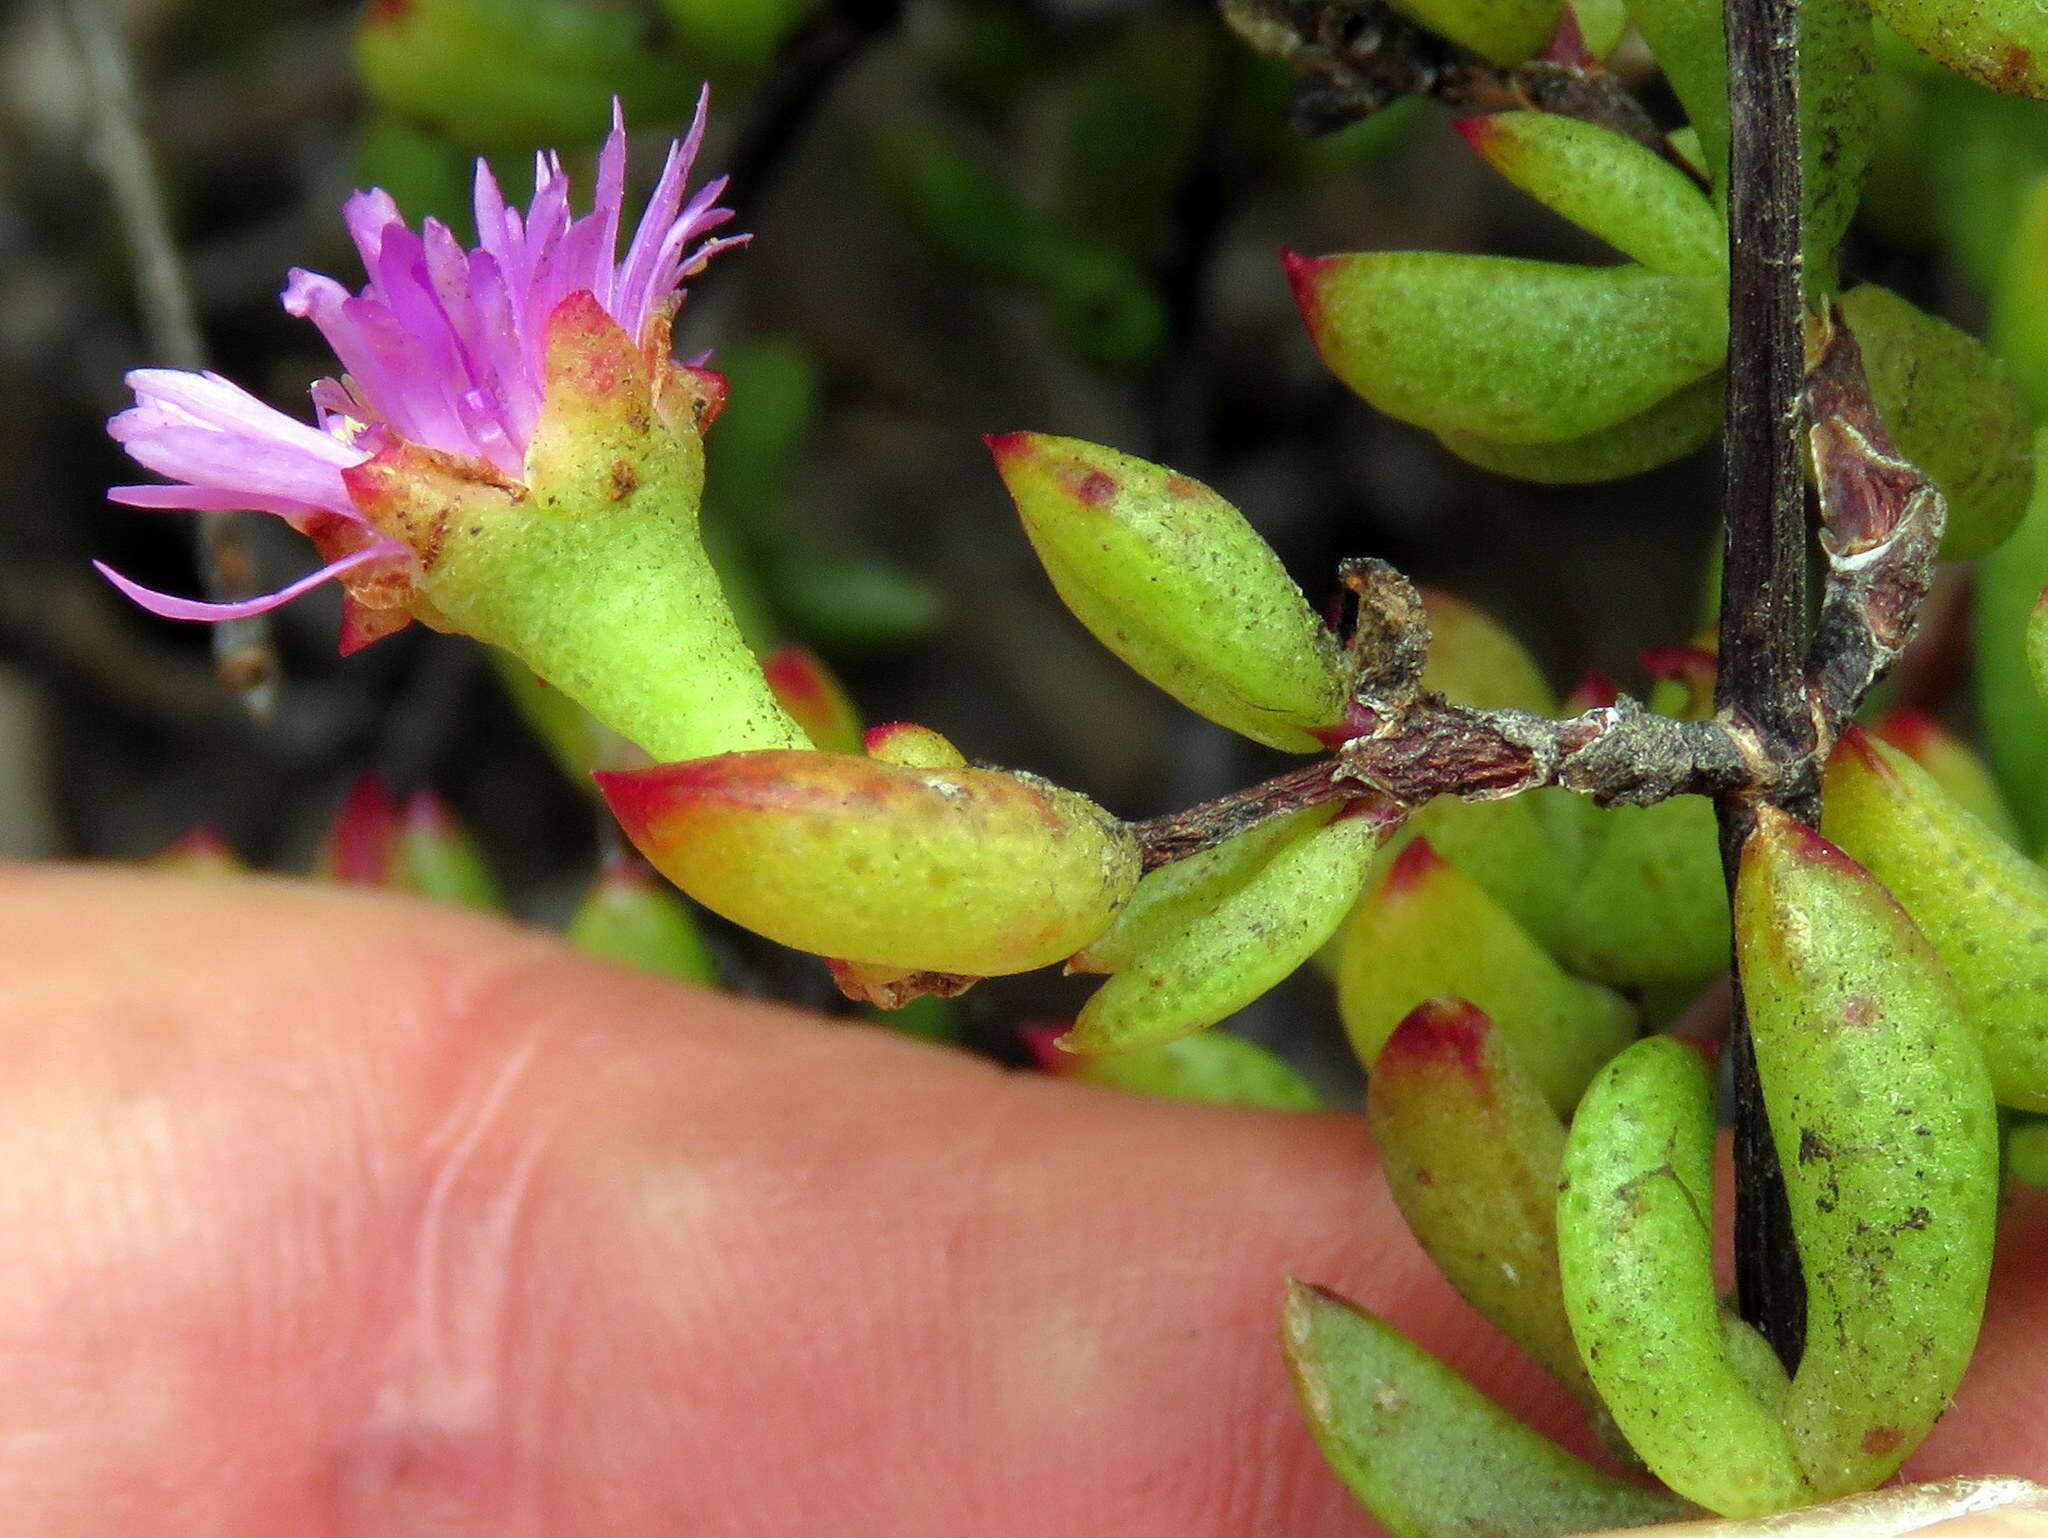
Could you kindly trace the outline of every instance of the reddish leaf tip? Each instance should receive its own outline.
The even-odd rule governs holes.
[[[1925,712],[1908,707],[1897,707],[1887,712],[1875,725],[1874,732],[1878,738],[1916,759],[1930,747],[1940,742],[1947,734],[1937,721]]]
[[[1402,848],[1389,870],[1382,890],[1386,897],[1405,897],[1424,884],[1447,863],[1433,848],[1427,837],[1418,835]]]
[[[1620,698],[1619,686],[1610,677],[1597,671],[1588,671],[1565,701],[1566,713],[1570,714],[1614,706]]]
[[[438,840],[455,836],[459,830],[453,812],[444,799],[429,786],[416,790],[406,802],[403,819],[406,831]]]
[[[1430,1000],[1415,1007],[1391,1033],[1374,1065],[1374,1075],[1447,1067],[1483,1084],[1492,1077],[1486,1058],[1486,1047],[1494,1025],[1484,1011],[1466,999],[1446,996]]]
[[[796,700],[811,703],[824,703],[828,698],[819,660],[809,649],[795,643],[785,643],[774,650],[762,664],[762,671],[773,692],[784,701]]]
[[[1852,723],[1842,732],[1835,749],[1838,754],[1853,758],[1870,772],[1888,779],[1896,777],[1891,765],[1886,762],[1871,733],[1860,724]]]
[[[1559,23],[1552,40],[1542,57],[1546,62],[1577,68],[1585,68],[1595,65],[1597,61],[1584,41],[1583,32],[1572,5],[1568,3],[1561,8]]]
[[[1806,865],[1866,875],[1862,867],[1843,851],[1811,827],[1779,809],[1765,805],[1759,809],[1757,827],[1751,837],[1775,843],[1788,858]]]
[[[322,849],[321,868],[329,878],[347,885],[386,886],[395,874],[395,845],[400,829],[399,814],[380,775],[368,771],[353,781],[332,823]]]
[[[1046,1072],[1057,1076],[1070,1074],[1077,1065],[1077,1057],[1059,1045],[1071,1028],[1071,1022],[1063,1023],[1031,1023],[1020,1026],[1019,1035],[1037,1067]]]
[[[1480,114],[1455,119],[1451,126],[1470,147],[1482,155],[1486,154],[1488,144],[1497,130],[1490,115]]]
[[[982,435],[982,440],[994,457],[1000,470],[1014,461],[1030,453],[1034,447],[1038,435],[1028,432],[1015,431],[1002,433],[991,433]]]

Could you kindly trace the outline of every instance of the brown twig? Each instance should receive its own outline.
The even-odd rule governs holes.
[[[1798,112],[1799,0],[1726,0],[1731,141],[1729,178],[1730,338],[1724,445],[1724,568],[1717,706],[1754,729],[1779,773],[1752,794],[1725,797],[1718,803],[1723,861],[1732,901],[1741,855],[1760,801],[1775,805],[1810,823],[1818,821],[1818,743],[1805,686],[1805,508],[1799,432],[1804,355],[1802,323],[1802,173]],[[1738,981],[1730,1052],[1735,1092],[1737,1306],[1792,1370],[1804,1349],[1805,1292],[1781,1169],[1770,1132]]]
[[[141,126],[141,104],[118,25],[103,0],[62,0],[60,11],[78,53],[92,109],[94,156],[106,181],[134,262],[141,315],[152,350],[163,364],[187,370],[204,366],[205,352],[190,283],[171,230],[154,156]],[[257,717],[267,717],[274,707],[280,669],[266,618],[261,616],[221,623],[211,630],[216,676]],[[202,581],[209,599],[227,601],[253,596],[260,588],[242,517],[233,513],[205,513],[194,520]]]
[[[1593,60],[1538,59],[1508,68],[1448,41],[1408,20],[1383,0],[1219,0],[1225,20],[1255,49],[1284,61],[1301,77],[1290,112],[1296,129],[1309,134],[1328,133],[1370,116],[1403,97],[1427,97],[1461,112],[1480,113],[1527,109],[1573,117],[1612,129],[1646,146],[1699,182],[1701,174],[1677,152],[1633,96]]]

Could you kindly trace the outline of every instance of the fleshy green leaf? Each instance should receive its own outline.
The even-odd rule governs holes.
[[[1721,425],[1725,375],[1718,369],[1613,426],[1557,443],[1509,444],[1467,432],[1439,433],[1440,442],[1461,458],[1486,470],[1541,484],[1588,484],[1623,478],[1660,467],[1697,450],[1710,441]]]
[[[1561,7],[1559,0],[1396,0],[1396,9],[1433,32],[1503,65],[1518,65],[1542,52],[1557,30]]]
[[[581,952],[647,971],[709,986],[718,984],[716,965],[686,904],[637,861],[629,856],[608,862],[572,917],[565,936]]]
[[[2033,845],[2048,843],[2048,756],[2040,747],[2048,738],[2048,710],[2034,685],[2026,648],[2026,633],[2043,589],[2048,587],[2048,477],[2039,467],[2048,461],[2048,432],[2035,436],[2037,476],[2028,511],[2013,536],[1977,564],[1973,613],[1973,660],[1979,708],[1989,757]]]
[[[987,440],[1035,550],[1065,604],[1099,640],[1135,670],[1200,714],[1261,743],[1304,753],[1324,746],[1312,732],[1341,722],[1350,679],[1339,648],[1274,553],[1238,511],[1210,488],[1175,472],[1098,445],[1040,434],[1012,433]]]
[[[1823,1500],[1872,1488],[1896,1471],[1947,1406],[1969,1361],[1983,1311],[1998,1204],[1999,1133],[1990,1079],[1955,988],[1934,949],[1873,877],[1821,836],[1767,807],[1744,850],[1735,906],[1738,960],[1758,1066],[1809,1296],[1806,1348],[1785,1400],[1784,1421],[1808,1478]]]
[[[1557,1193],[1565,1136],[1563,1124],[1509,1044],[1484,1013],[1462,999],[1437,999],[1420,1005],[1394,1030],[1374,1066],[1368,1086],[1367,1114],[1389,1190],[1410,1229],[1457,1291],[1582,1401],[1598,1403],[1564,1313],[1556,1238]]]
[[[1339,1006],[1360,1061],[1370,1069],[1395,1027],[1418,1004],[1441,995],[1467,998],[1486,1013],[1515,1049],[1556,1109],[1567,1114],[1594,1073],[1634,1036],[1634,1012],[1613,992],[1566,975],[1513,918],[1475,883],[1438,856],[1425,837],[1408,844],[1346,926],[1339,976]]]
[[[1216,1023],[1256,1000],[1309,959],[1338,930],[1367,876],[1388,828],[1380,818],[1363,812],[1310,828],[1278,847],[1254,875],[1138,953],[1087,1001],[1062,1045],[1075,1052],[1100,1053],[1133,1050],[1182,1037]]]
[[[1901,37],[1934,60],[2002,94],[2048,100],[2048,12],[2035,6],[1986,4],[1983,0],[1872,0],[1871,12]]]
[[[1915,710],[1900,708],[1888,712],[1870,728],[1876,736],[1920,765],[1950,799],[2015,847],[2026,848],[2026,841],[2014,812],[1983,759],[1961,739],[1932,718]]]
[[[1728,268],[1726,223],[1699,187],[1681,170],[1636,141],[1609,128],[1552,113],[1530,110],[1463,119],[1457,126],[1469,143],[1510,181],[1568,219],[1649,270],[1670,275],[1725,278]]]
[[[1727,968],[1730,942],[1728,912],[1712,802],[1688,795],[1646,807],[1599,811],[1594,854],[1571,892],[1561,923],[1557,954],[1573,971],[1613,984],[1699,986]]]
[[[1841,305],[1861,349],[1872,394],[1903,455],[1934,479],[1948,502],[1949,516],[1941,553],[1947,559],[1969,559],[1993,549],[2010,534],[2024,514],[2032,488],[2034,468],[2031,422],[2010,374],[1981,342],[1882,288],[1865,284],[1842,297]]]
[[[1714,1279],[1711,1224],[1715,1116],[1712,1081],[1703,1055],[1692,1046],[1662,1037],[1638,1042],[1603,1069],[1577,1110],[1564,1153],[1556,1220],[1565,1302],[1580,1352],[1615,1422],[1653,1472],[1680,1494],[1725,1515],[1756,1515],[1800,1505],[1812,1494],[1774,1405],[1758,1395],[1751,1377],[1757,1358],[1733,1356]]]
[[[1500,1535],[1504,1538],[1545,1538],[1671,1520],[1691,1510],[1675,1497],[1624,1483],[1593,1468],[1521,1424],[1448,1367],[1383,1322],[1327,1290],[1290,1282],[1283,1329],[1288,1364],[1312,1431],[1326,1459],[1368,1511],[1396,1538],[1443,1538],[1447,1535]]]
[[[1291,1065],[1273,1053],[1229,1031],[1214,1029],[1141,1050],[1105,1056],[1073,1056],[1046,1041],[1042,1062],[1061,1077],[1164,1099],[1287,1110],[1314,1110],[1324,1105],[1321,1096]]]
[[[397,854],[400,887],[428,898],[487,911],[501,911],[505,905],[496,880],[475,841],[439,796],[423,788],[408,801],[399,832]]]
[[[1419,252],[1386,252],[1288,260],[1296,298],[1325,363],[1353,390],[1390,415],[1440,433],[1466,432],[1512,444],[1544,444],[1585,437],[1633,417],[1720,366],[1727,346],[1726,297],[1719,279],[1666,276],[1637,267],[1591,268],[1492,256]]]
[[[2000,1102],[2048,1112],[2048,1020],[2039,1003],[2048,992],[2048,873],[1955,801],[1906,754],[1856,728],[1846,733],[1827,766],[1824,831],[1845,851],[1882,882],[1941,955],[1962,996]]]
[[[1720,0],[1628,0],[1628,11],[1685,110],[1687,121],[1698,136],[1700,157],[1717,189],[1725,183],[1729,136],[1726,46]]]
[[[787,946],[883,968],[984,976],[1028,970],[1059,960],[1101,936],[1136,884],[1139,856],[1131,833],[1087,798],[1033,777],[987,769],[916,769],[851,755],[800,750],[724,754],[598,777],[608,802],[635,844],[662,873],[711,910]]]

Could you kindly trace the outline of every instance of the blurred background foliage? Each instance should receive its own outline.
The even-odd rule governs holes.
[[[1019,428],[1074,435],[1174,465],[1228,494],[1278,548],[1313,599],[1332,593],[1338,558],[1375,554],[1496,614],[1527,641],[1561,694],[1589,669],[1647,688],[1638,655],[1695,629],[1717,481],[1712,449],[1647,475],[1596,487],[1540,487],[1487,475],[1353,397],[1317,361],[1288,292],[1280,251],[1475,250],[1603,263],[1612,253],[1502,182],[1451,130],[1449,113],[1414,101],[1314,141],[1289,132],[1286,70],[1243,49],[1201,0],[388,0],[129,0],[120,6],[214,365],[290,411],[328,364],[316,335],[275,302],[293,264],[360,281],[335,210],[351,187],[375,182],[466,235],[469,164],[482,153],[514,184],[539,145],[585,162],[619,94],[635,132],[641,186],[707,78],[716,95],[702,169],[735,173],[729,200],[756,240],[695,285],[677,339],[732,375],[731,407],[713,432],[708,517],[717,553],[758,641],[801,640],[838,670],[868,723],[907,718],[937,725],[975,759],[1039,771],[1140,818],[1245,784],[1274,767],[1257,748],[1173,706],[1099,649],[1060,607],[1033,559],[978,437]],[[125,607],[86,564],[99,555],[154,586],[195,590],[188,524],[105,505],[103,487],[132,475],[101,429],[125,398],[120,374],[149,358],[120,230],[90,161],[82,77],[52,13],[35,3],[0,22],[0,532],[0,853],[142,858],[203,823],[260,866],[306,869],[350,779],[367,768],[401,793],[432,784],[473,831],[517,911],[561,922],[600,859],[600,817],[527,732],[477,648],[415,627],[341,664],[332,593],[275,616],[287,675],[271,719],[253,722],[211,679],[207,635]],[[1845,268],[1978,331],[2048,149],[2048,106],[1992,96],[1921,63],[1889,62],[1882,136]],[[1289,1043],[1327,1080],[1348,1060],[1318,982],[1297,978],[1237,1028]],[[991,984],[961,1000],[972,1033],[1009,1044],[1012,1021],[1071,1013],[1082,986],[1037,976]],[[837,1008],[821,968],[713,927],[728,977]],[[1961,643],[1949,592],[1893,699],[1954,713]],[[269,579],[299,570],[305,551],[266,519],[250,531]],[[1668,122],[1677,111],[1639,48],[1624,43],[1614,66]]]

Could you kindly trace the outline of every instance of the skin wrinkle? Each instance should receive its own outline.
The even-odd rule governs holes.
[[[333,1471],[379,1387],[395,1277],[417,1286],[416,1222],[440,1171],[422,1152],[432,1130],[485,1100],[521,1042],[538,1042],[442,1203],[444,1264],[463,1275],[462,1233],[506,1220],[499,1198],[521,1192],[501,1320],[512,1434],[536,1439],[547,1478],[531,1528],[551,1538],[1144,1538],[1366,1538],[1373,1530],[1314,1458],[1276,1350],[1279,1277],[1289,1271],[1357,1295],[1540,1425],[1570,1425],[1576,1416],[1433,1278],[1395,1219],[1357,1119],[1182,1107],[1021,1076],[881,1033],[703,995],[574,958],[552,942],[454,912],[275,883],[191,883],[134,874],[0,870],[0,1062],[0,1252],[32,1263],[0,1267],[0,1506],[14,1532],[56,1538],[416,1538],[342,1526]],[[2048,1199],[2014,1193],[1978,1368],[1911,1472],[2048,1475]],[[1076,1310],[1107,1362],[1100,1384],[1021,1444],[944,1385],[1046,1300]],[[108,1159],[103,1134],[112,1084],[148,1084],[183,1109],[145,1166]],[[200,1226],[129,1231],[151,1203],[117,1187],[148,1180]],[[937,1318],[932,1256],[951,1237],[963,1274]],[[694,1171],[708,1199],[660,1204],[635,1191]],[[247,1259],[284,1243],[333,1256],[324,1271]],[[963,1229],[957,1204],[986,1184],[988,1212]],[[53,1251],[40,1236],[67,1206],[76,1232]],[[121,1391],[137,1363],[158,1375],[147,1396]],[[1118,1307],[1090,1303],[1105,1277]]]

